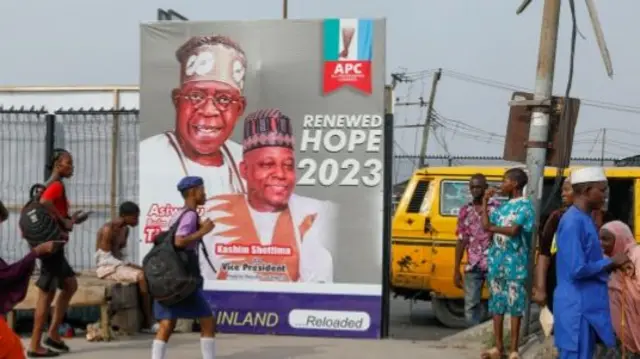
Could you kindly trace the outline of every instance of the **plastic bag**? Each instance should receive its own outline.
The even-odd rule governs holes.
[[[545,336],[545,337],[549,337],[551,335],[553,328],[554,320],[553,315],[546,305],[541,310],[539,318],[540,323]]]

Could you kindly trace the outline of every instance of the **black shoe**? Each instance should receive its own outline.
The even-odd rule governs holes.
[[[45,351],[41,353],[29,351],[27,351],[27,357],[32,358],[39,358],[54,357],[58,357],[60,354],[45,347]]]
[[[54,340],[49,337],[47,337],[44,341],[43,343],[44,345],[53,349],[59,352],[63,352],[66,353],[70,351],[69,347],[62,341],[58,341]]]

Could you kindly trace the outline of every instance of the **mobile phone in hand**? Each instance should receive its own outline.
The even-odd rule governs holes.
[[[76,218],[82,219],[86,219],[87,218],[92,214],[95,213],[92,211],[78,211],[76,215]]]

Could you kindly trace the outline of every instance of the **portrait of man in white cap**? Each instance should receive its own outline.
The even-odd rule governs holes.
[[[225,36],[196,36],[191,38],[176,51],[176,57],[179,63],[180,79],[179,87],[172,90],[171,99],[176,110],[174,130],[159,134],[143,140],[140,147],[141,161],[153,160],[163,164],[157,166],[141,165],[140,182],[153,189],[153,197],[144,195],[143,203],[179,203],[181,199],[172,190],[174,183],[184,176],[200,176],[205,180],[207,194],[244,192],[244,185],[237,165],[242,155],[242,147],[229,139],[233,132],[236,122],[245,110],[246,104],[243,92],[247,62],[244,52],[238,44]]]
[[[253,281],[304,282],[328,283],[333,281],[332,243],[335,239],[337,211],[336,204],[294,194],[296,179],[296,164],[291,119],[276,109],[262,109],[248,115],[244,122],[243,143],[243,159],[239,166],[241,175],[246,180],[247,194],[219,195],[211,198],[205,207],[205,216],[213,219],[217,229],[203,239],[205,246],[213,256],[217,274],[201,263],[204,279]]]
[[[560,353],[560,358],[590,358],[594,356],[597,337],[608,347],[615,347],[616,339],[611,320],[609,305],[608,282],[609,272],[624,265],[629,259],[624,253],[608,258],[603,255],[596,224],[591,213],[604,207],[608,186],[608,182],[604,169],[600,167],[588,167],[572,170],[570,177],[573,193],[573,204],[563,215],[558,226],[556,243],[557,247],[556,260],[557,283],[553,298],[555,343]]]

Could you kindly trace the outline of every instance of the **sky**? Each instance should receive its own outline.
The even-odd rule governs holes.
[[[501,156],[509,108],[508,104],[513,88],[531,89],[534,84],[543,0],[535,0],[521,16],[514,13],[520,1],[349,0],[289,0],[289,19],[316,19],[330,17],[367,17],[387,19],[387,73],[407,73],[414,82],[398,84],[396,94],[400,102],[415,102],[421,96],[428,99],[432,71],[442,67],[443,73],[434,103],[439,124],[429,139],[428,154]],[[281,0],[196,1],[192,0],[122,0],[100,1],[74,0],[5,0],[0,2],[0,69],[0,86],[61,85],[137,85],[139,81],[139,23],[155,20],[158,8],[173,9],[193,20],[252,20],[281,18]],[[584,1],[576,1],[578,26],[584,38],[578,36],[572,96],[583,99],[577,126],[573,156],[620,157],[640,153],[640,146],[635,139],[640,135],[640,84],[639,80],[640,48],[633,34],[640,34],[640,24],[634,16],[640,12],[640,2],[636,0],[597,1],[600,18],[614,66],[614,78],[608,78],[597,45]],[[563,1],[554,87],[555,94],[564,94],[568,74],[571,20],[568,2]],[[421,133],[414,128],[397,128],[395,136],[397,154],[416,154],[419,150]],[[395,122],[399,125],[424,123],[425,108],[417,106],[397,106]]]

